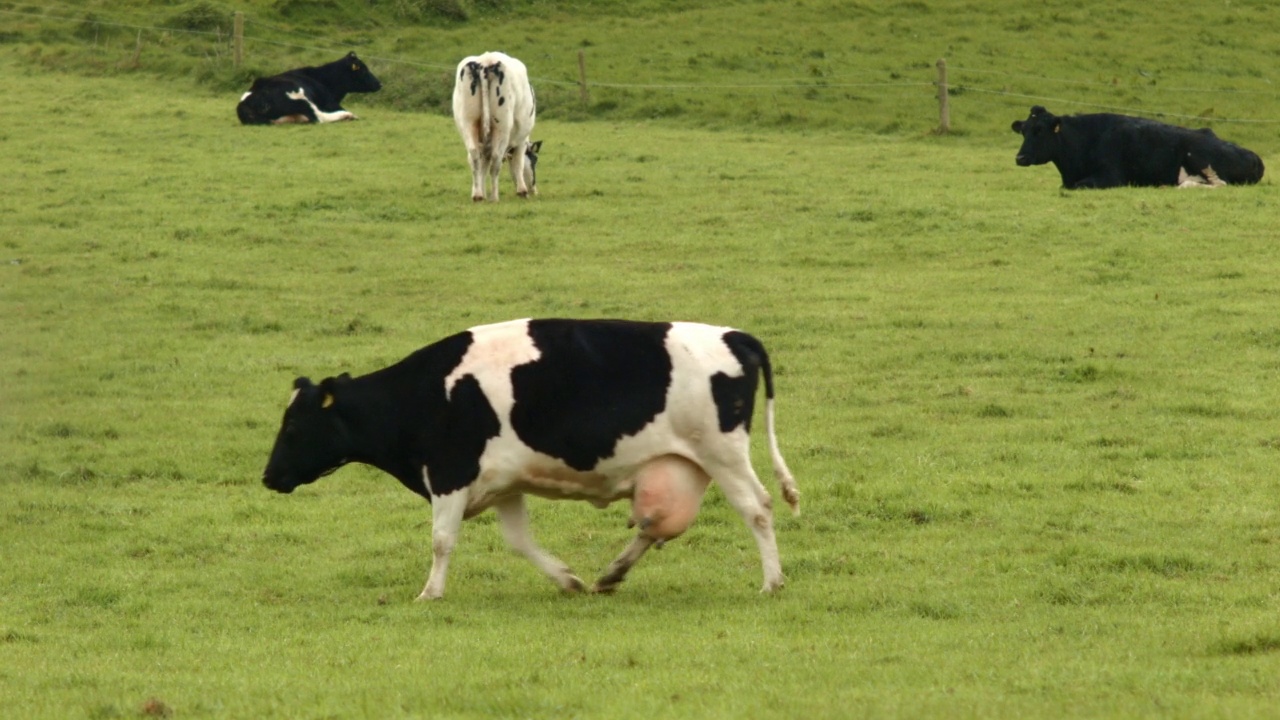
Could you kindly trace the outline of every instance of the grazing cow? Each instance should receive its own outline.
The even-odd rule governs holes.
[[[1025,138],[1015,160],[1020,167],[1053,162],[1058,169],[1065,189],[1108,188],[1122,186],[1215,186],[1225,184],[1254,184],[1261,179],[1264,171],[1263,162],[1255,153],[1219,138],[1209,129],[1191,130],[1147,119],[1111,114],[1056,116],[1040,106],[1033,106],[1028,120],[1012,122],[1012,130]]]
[[[772,372],[767,352],[757,339],[738,330],[692,323],[545,319],[513,321],[471,328],[420,349],[394,365],[357,378],[344,374],[317,383],[298,378],[262,479],[267,487],[285,494],[355,461],[382,469],[431,503],[433,562],[421,599],[442,598],[450,554],[463,521],[493,506],[507,542],[567,592],[585,588],[567,566],[537,545],[530,536],[523,495],[587,501],[602,508],[617,500],[632,499],[636,536],[593,586],[595,592],[612,592],[647,549],[681,534],[692,521],[709,480],[713,478],[754,535],[762,560],[765,593],[783,586],[769,496],[750,463],[749,438],[758,374],[764,377],[766,431],[774,471],[787,502],[798,513],[798,490],[776,444]]]
[[[256,79],[248,92],[243,95],[237,107],[237,115],[243,124],[323,123],[358,119],[355,115],[341,107],[341,102],[349,92],[377,92],[382,85],[353,51],[340,60],[317,67],[303,67],[270,77]]]
[[[465,58],[457,66],[453,99],[454,120],[465,144],[472,173],[472,200],[499,200],[498,180],[503,161],[508,160],[517,195],[524,197],[536,193],[536,165],[541,142],[531,143],[528,139],[534,127],[536,112],[535,96],[528,79],[527,69],[521,61],[500,52],[490,52]]]

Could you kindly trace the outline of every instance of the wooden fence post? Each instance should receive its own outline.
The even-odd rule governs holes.
[[[583,50],[578,50],[578,61],[580,84],[580,98],[584,107],[589,106],[589,96],[586,77],[585,60],[585,54]]]
[[[236,11],[234,14],[233,31],[233,64],[236,69],[240,69],[243,59],[243,44],[244,22],[244,16],[242,11]]]
[[[948,87],[945,58],[940,58],[936,64],[938,71],[938,95],[940,118],[939,126],[937,130],[938,134],[947,134],[950,129],[950,117]]]

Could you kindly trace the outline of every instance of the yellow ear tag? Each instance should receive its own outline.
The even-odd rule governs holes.
[[[358,72],[360,68],[358,64],[352,64],[351,68],[353,72]]]
[[[1055,125],[1055,129],[1054,130],[1055,134],[1060,133],[1061,127],[1060,123],[1059,125]]]
[[[322,400],[322,408],[327,408],[331,407],[334,403],[334,398],[332,394],[326,393]]]

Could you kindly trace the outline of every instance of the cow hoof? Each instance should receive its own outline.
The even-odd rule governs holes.
[[[425,591],[416,598],[416,601],[429,601],[442,599],[442,594],[429,594]]]
[[[483,195],[479,196],[473,195],[472,198],[473,202],[483,202],[485,199]]]
[[[575,575],[570,574],[562,580],[560,584],[562,589],[565,593],[574,594],[585,592],[587,589],[585,583]]]
[[[605,584],[599,581],[591,587],[591,593],[603,595],[611,595],[618,589],[618,583],[611,583]]]
[[[772,594],[781,590],[785,584],[783,578],[778,578],[775,580],[766,580],[762,587],[760,592],[763,594]]]

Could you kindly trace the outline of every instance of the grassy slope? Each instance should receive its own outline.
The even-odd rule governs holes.
[[[0,514],[0,587],[0,704],[25,717],[134,716],[155,696],[182,716],[677,716],[1018,715],[1268,717],[1278,701],[1276,367],[1274,184],[1206,193],[1155,191],[1059,194],[1053,170],[1012,167],[1012,135],[931,138],[906,129],[892,134],[683,129],[670,123],[543,121],[548,153],[537,202],[471,206],[459,144],[447,119],[353,102],[365,122],[324,128],[240,129],[226,100],[188,92],[190,82],[22,73],[10,65],[9,103],[27,111],[8,120],[2,136],[14,164],[0,210],[8,233],[0,242]],[[691,318],[739,325],[764,337],[778,362],[782,441],[805,493],[805,517],[778,521],[789,588],[776,600],[754,597],[759,565],[747,533],[714,493],[693,533],[646,560],[616,598],[561,598],[523,561],[508,554],[490,518],[468,524],[443,605],[409,604],[424,578],[428,541],[424,507],[391,480],[352,468],[286,500],[255,484],[291,377],[373,369],[442,334],[482,321],[545,314]],[[624,510],[537,503],[538,537],[586,576],[598,571],[624,541]]]
[[[1213,128],[1268,155],[1274,146],[1272,69],[1280,42],[1280,20],[1266,0],[1239,0],[1213,9],[1164,0],[1134,5],[1099,0],[1031,2],[932,2],[864,3],[823,0],[720,2],[535,2],[469,3],[469,21],[448,21],[413,9],[446,3],[400,1],[368,4],[334,0],[237,3],[247,16],[245,68],[232,69],[229,44],[213,35],[144,30],[140,68],[134,69],[136,29],[16,16],[11,37],[23,56],[46,66],[109,73],[133,72],[191,76],[219,92],[240,92],[253,76],[326,61],[352,47],[371,60],[387,87],[361,103],[447,113],[452,70],[459,57],[497,46],[524,59],[532,70],[543,118],[676,119],[705,127],[848,128],[891,135],[916,136],[937,127],[934,61],[949,59],[954,129],[988,144],[1036,102],[1062,113],[1118,108]],[[92,18],[149,28],[191,25],[192,8],[209,7],[224,29],[232,6],[214,3],[156,4],[99,0],[62,1],[44,11],[55,18]],[[584,108],[577,91],[577,51],[586,51],[592,99]]]

